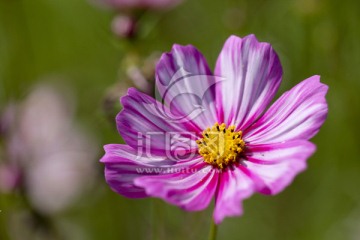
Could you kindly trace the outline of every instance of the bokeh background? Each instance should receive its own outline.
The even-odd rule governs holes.
[[[147,80],[151,80],[151,64],[159,53],[169,51],[173,43],[194,45],[203,52],[212,68],[227,36],[232,34],[243,36],[254,32],[260,41],[270,42],[279,54],[284,68],[284,75],[280,94],[311,75],[320,74],[323,82],[331,86],[327,98],[329,105],[329,116],[319,134],[313,139],[319,150],[309,159],[308,170],[298,176],[292,185],[279,195],[272,197],[256,195],[244,202],[245,214],[241,217],[226,219],[219,228],[219,239],[320,240],[356,240],[360,239],[360,133],[359,129],[360,85],[360,2],[352,0],[274,0],[188,0],[174,8],[161,11],[137,11],[132,13],[138,20],[137,34],[112,33],[111,23],[119,11],[85,0],[0,0],[0,109],[4,113],[10,104],[20,104],[20,112],[27,108],[36,89],[50,89],[58,95],[57,101],[71,108],[71,116],[62,122],[74,124],[82,130],[82,141],[91,141],[90,154],[85,165],[93,166],[93,170],[81,175],[89,184],[65,207],[58,211],[43,211],[41,203],[36,202],[47,198],[46,193],[35,201],[23,186],[3,192],[0,196],[0,239],[202,239],[206,239],[212,211],[212,205],[205,211],[193,213],[185,212],[158,199],[129,200],[111,191],[104,181],[103,166],[97,161],[103,155],[102,144],[123,142],[116,130],[114,116],[121,108],[117,98],[131,85],[140,86],[136,81],[137,73],[143,74]],[[3,165],[9,162],[7,150],[8,138],[4,136],[1,141],[0,160]],[[34,136],[41,122],[47,123],[45,113],[42,119],[30,121],[25,129],[34,128]],[[51,106],[47,106],[49,121],[56,121],[48,128],[53,129],[58,119],[50,114],[58,114]],[[53,188],[66,180],[66,175],[60,175]],[[48,100],[44,94],[38,100],[37,107]],[[21,122],[21,113],[9,122]],[[86,152],[85,144],[79,151]],[[86,167],[82,166],[78,169],[81,173]],[[69,181],[68,188],[76,184]],[[63,159],[75,156],[63,155]],[[21,144],[18,151],[24,151]]]

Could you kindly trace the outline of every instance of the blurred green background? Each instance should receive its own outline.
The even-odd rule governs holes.
[[[228,218],[220,225],[218,239],[268,239],[317,240],[360,239],[360,142],[359,138],[360,98],[360,2],[352,0],[330,0],[326,1],[306,0],[280,0],[276,1],[262,0],[187,0],[176,8],[162,13],[146,13],[142,20],[147,32],[146,36],[139,39],[131,47],[144,57],[156,51],[161,52],[169,51],[173,43],[194,45],[203,52],[212,68],[227,36],[232,34],[243,36],[253,33],[262,41],[270,42],[279,54],[284,68],[284,75],[280,94],[311,75],[320,74],[323,82],[331,86],[327,98],[329,105],[329,116],[320,132],[313,140],[319,149],[309,160],[308,170],[298,176],[292,185],[282,193],[274,197],[256,195],[244,202],[245,213],[242,217]],[[37,82],[56,81],[70,87],[76,96],[77,108],[77,120],[96,137],[99,143],[99,159],[102,154],[101,146],[107,143],[118,143],[122,141],[116,130],[115,121],[110,122],[101,107],[106,91],[119,81],[120,65],[130,45],[112,35],[110,23],[115,13],[98,7],[85,0],[0,0],[0,108],[10,101],[24,99]],[[88,177],[96,179],[97,183],[93,189],[68,210],[55,216],[55,220],[75,227],[64,230],[68,239],[206,239],[212,211],[212,205],[205,211],[196,213],[184,212],[157,199],[130,200],[113,193],[106,184],[102,176],[103,166],[98,162],[98,175]],[[24,207],[18,194],[0,195],[0,239],[10,239],[8,216]]]

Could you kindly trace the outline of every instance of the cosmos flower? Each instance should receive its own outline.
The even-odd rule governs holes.
[[[218,224],[226,217],[242,214],[242,201],[257,192],[268,195],[276,195],[292,182],[295,176],[306,168],[306,161],[315,152],[315,145],[309,141],[319,130],[327,115],[327,104],[325,98],[328,87],[320,82],[320,76],[313,76],[299,83],[269,106],[280,85],[282,77],[282,68],[278,57],[270,44],[259,42],[253,34],[242,38],[232,36],[227,40],[218,58],[213,74],[209,68],[203,55],[193,46],[183,46],[175,45],[170,53],[163,54],[157,66],[156,75],[157,80],[156,84],[161,97],[156,100],[134,89],[129,89],[128,94],[121,99],[123,109],[116,118],[117,127],[126,144],[111,144],[104,147],[106,152],[101,160],[105,165],[105,177],[107,182],[115,192],[130,198],[157,197],[189,211],[203,210],[215,198],[214,221]]]
[[[96,145],[93,139],[76,126],[73,121],[73,107],[58,90],[46,85],[39,85],[22,103],[10,105],[5,112],[2,119],[4,136],[5,148],[0,169],[0,179],[5,181],[0,184],[0,191],[7,192],[11,189],[22,188],[32,207],[42,214],[50,215],[62,211],[70,205],[91,185],[88,176],[94,176],[96,172],[93,160],[96,154]]]

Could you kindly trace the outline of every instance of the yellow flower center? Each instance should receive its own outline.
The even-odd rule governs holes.
[[[245,143],[242,139],[242,131],[235,132],[235,127],[233,126],[225,127],[227,126],[223,123],[220,125],[216,122],[212,128],[208,128],[202,132],[202,136],[204,137],[196,141],[198,146],[199,154],[203,156],[204,162],[214,166],[220,169],[222,169],[238,161],[240,154],[244,151],[245,147]]]

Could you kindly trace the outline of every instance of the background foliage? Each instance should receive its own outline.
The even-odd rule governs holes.
[[[280,0],[276,1],[260,0],[211,0],[188,0],[174,9],[163,13],[146,13],[142,19],[149,32],[132,46],[144,57],[155,51],[168,52],[174,43],[195,45],[203,52],[212,68],[226,38],[231,34],[242,36],[253,33],[262,41],[270,42],[279,54],[284,68],[284,74],[281,93],[311,75],[320,74],[323,82],[331,86],[328,94],[329,116],[319,134],[313,140],[319,149],[309,160],[308,170],[296,178],[295,182],[280,195],[273,197],[255,195],[244,203],[245,213],[243,217],[226,219],[220,227],[218,239],[300,239],[315,240],[360,239],[360,193],[357,186],[360,182],[359,139],[360,67],[360,2],[349,0]],[[113,36],[109,26],[114,13],[97,7],[85,0],[0,0],[0,108],[10,101],[23,99],[37,82],[52,81],[68,86],[76,97],[78,121],[99,140],[99,159],[103,153],[101,148],[103,144],[122,141],[115,128],[115,121],[109,122],[102,108],[102,102],[106,91],[118,81],[120,63],[124,57],[129,45]],[[103,166],[98,162],[98,176],[87,176],[96,179],[97,185],[74,206],[65,212],[55,216],[56,221],[72,226],[63,228],[68,239],[152,239],[203,239],[207,236],[212,207],[205,211],[196,213],[187,213],[158,199],[130,200],[114,194],[105,183],[102,174]],[[9,215],[26,207],[18,193],[0,195],[0,239],[9,239]]]

